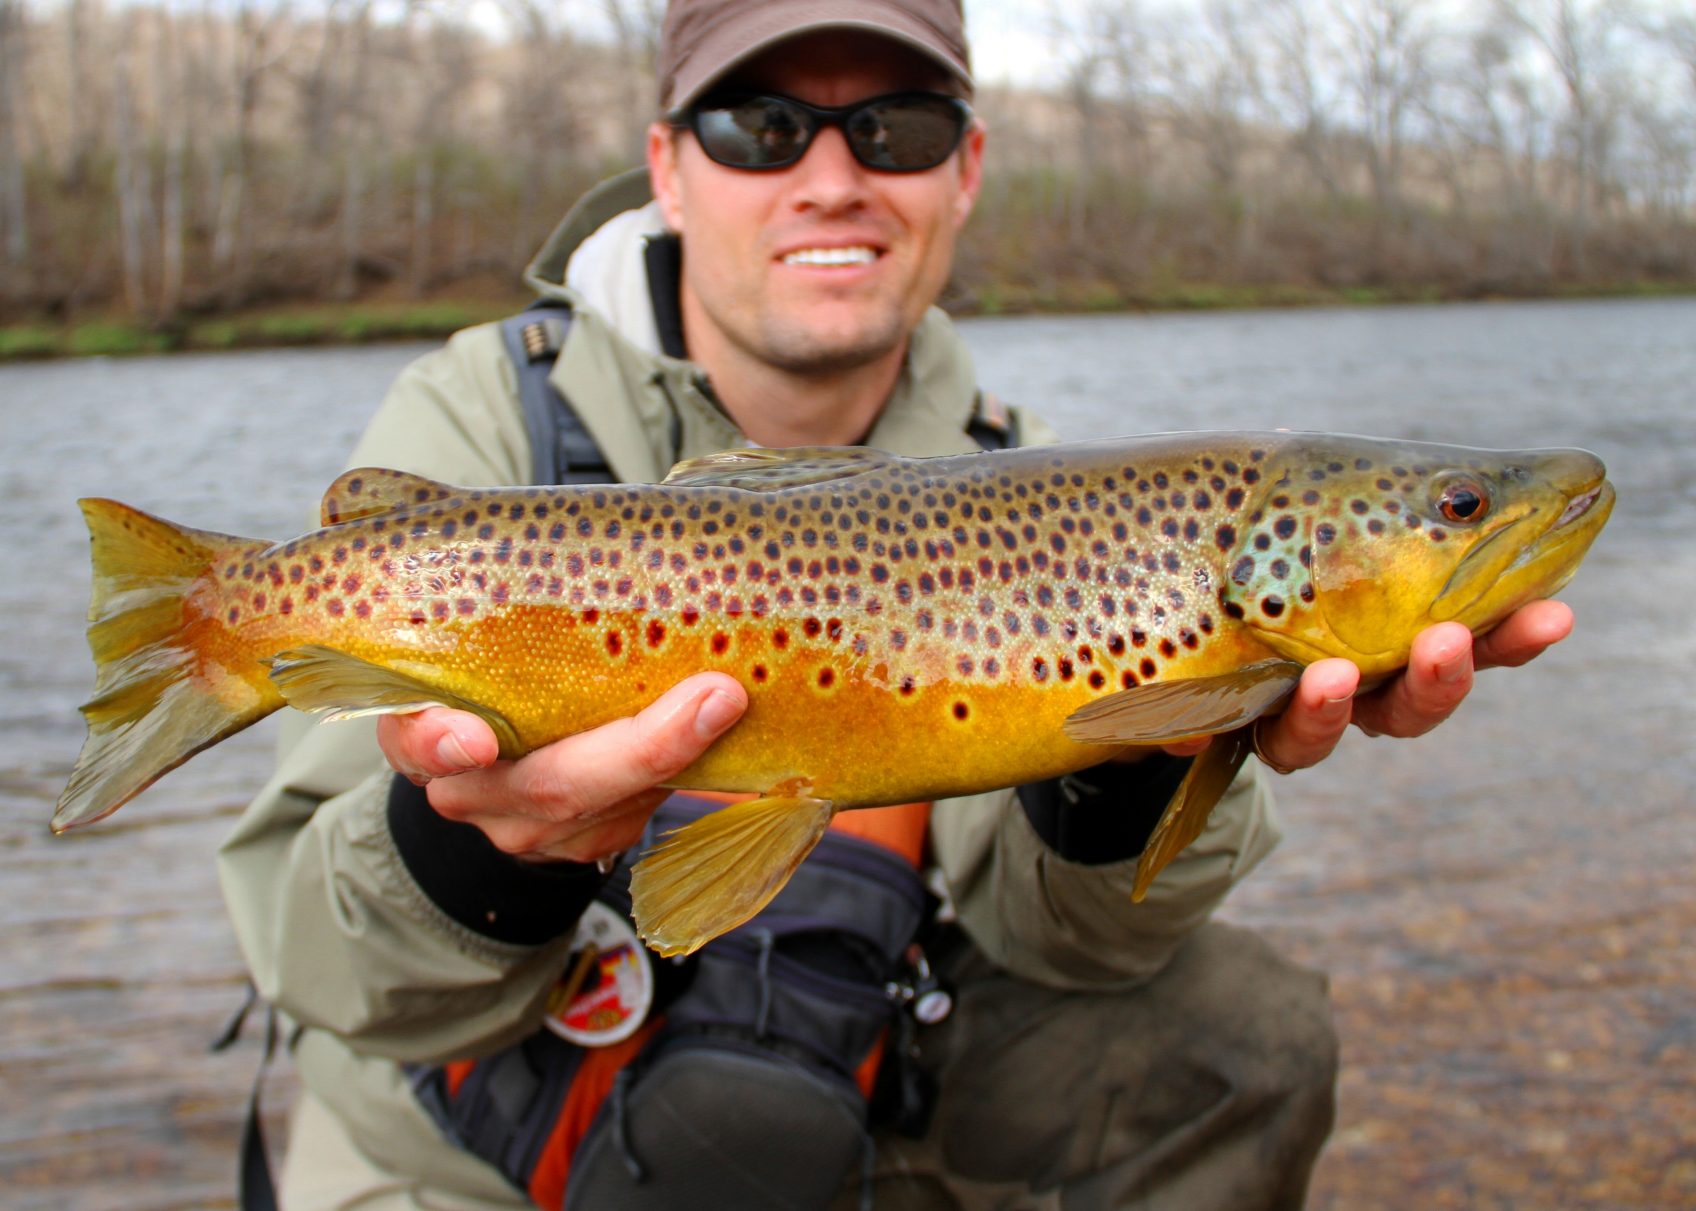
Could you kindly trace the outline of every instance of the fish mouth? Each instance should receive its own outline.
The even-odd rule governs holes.
[[[1551,532],[1560,530],[1586,513],[1602,495],[1604,490],[1613,491],[1605,481],[1589,491],[1571,500],[1564,511],[1551,528]]]

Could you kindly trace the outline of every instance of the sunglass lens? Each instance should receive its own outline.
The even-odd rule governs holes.
[[[722,107],[700,109],[696,115],[696,131],[703,147],[711,158],[728,165],[743,167],[765,167],[785,164],[797,159],[809,141],[809,126],[803,112],[777,98],[753,98]]]
[[[938,166],[956,149],[964,128],[960,109],[944,97],[909,96],[890,99],[861,109],[848,118],[847,135],[856,155],[869,167],[891,171],[922,171]]]

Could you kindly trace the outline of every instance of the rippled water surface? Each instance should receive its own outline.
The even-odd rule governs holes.
[[[1486,446],[1583,445],[1603,455],[1621,494],[1614,519],[1565,597],[1579,613],[1576,637],[1524,670],[1488,673],[1458,719],[1416,743],[1351,737],[1333,761],[1281,783],[1289,840],[1235,897],[1229,913],[1331,975],[1345,1058],[1340,1119],[1311,1201],[1324,1208],[1696,1207],[1696,853],[1693,676],[1696,672],[1696,301],[1666,301],[973,321],[964,326],[987,384],[1042,411],[1073,437],[1177,428],[1292,427],[1395,435]],[[206,1047],[241,998],[241,964],[223,917],[210,860],[215,843],[266,774],[271,730],[264,724],[198,757],[108,823],[52,840],[45,823],[82,738],[76,707],[92,681],[80,628],[87,591],[86,542],[73,498],[105,494],[204,528],[277,537],[302,529],[390,378],[420,347],[47,364],[0,369],[0,517],[15,554],[0,582],[0,920],[0,1201],[8,1208],[230,1206],[236,1140],[257,1050],[208,1057]]]

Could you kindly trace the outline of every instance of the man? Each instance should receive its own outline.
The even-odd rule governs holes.
[[[915,455],[967,452],[980,400],[963,346],[933,305],[978,190],[986,132],[963,112],[940,148],[931,135],[972,87],[958,4],[949,0],[812,3],[676,0],[668,12],[659,55],[663,112],[647,136],[651,205],[621,181],[583,200],[532,267],[531,284],[572,308],[569,333],[551,375],[620,480],[658,480],[673,461],[739,445],[867,444]],[[1264,777],[1247,773],[1216,809],[1207,833],[1171,865],[1139,906],[1127,898],[1136,856],[1184,757],[1138,751],[1066,782],[934,804],[929,843],[965,935],[947,959],[959,1006],[948,1022],[919,1033],[922,1063],[941,1083],[928,1128],[917,1139],[878,1128],[867,1167],[843,1175],[840,1204],[886,1207],[1295,1207],[1331,1121],[1334,1043],[1321,979],[1288,965],[1249,933],[1205,922],[1226,892],[1277,840]],[[507,762],[479,719],[439,708],[383,720],[370,732],[289,724],[282,765],[222,851],[222,872],[235,923],[262,993],[302,1026],[296,1054],[305,1084],[282,1181],[285,1208],[519,1208],[529,1202],[494,1166],[446,1139],[412,1087],[427,1067],[525,1045],[572,950],[573,929],[606,864],[639,841],[673,776],[737,723],[748,694],[732,677],[703,673],[674,686],[638,715]],[[466,331],[404,373],[352,459],[471,485],[525,482],[532,455],[507,353],[493,327]],[[1477,645],[1456,625],[1425,632],[1404,678],[1359,699],[1354,667],[1331,660],[1310,667],[1289,710],[1256,738],[1264,762],[1285,771],[1323,760],[1351,721],[1371,733],[1413,736],[1438,724],[1466,695],[1475,663],[1523,663],[1568,630],[1565,607],[1537,602]],[[876,117],[906,141],[851,134],[862,101],[918,93]],[[1048,440],[1046,428],[1019,413],[1019,440]],[[716,1118],[734,1120],[749,1108],[729,1092]],[[723,1165],[760,1168],[761,1158],[732,1154]],[[658,1164],[625,1152],[634,1174]]]

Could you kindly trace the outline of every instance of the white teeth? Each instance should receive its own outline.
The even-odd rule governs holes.
[[[841,266],[873,263],[877,255],[873,249],[863,246],[835,248],[813,248],[798,250],[783,257],[784,264],[827,266]]]

